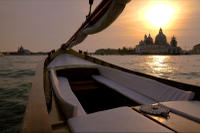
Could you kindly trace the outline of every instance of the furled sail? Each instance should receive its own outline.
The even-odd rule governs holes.
[[[103,30],[113,23],[116,19],[122,12],[126,5],[130,0],[102,0],[102,2],[97,7],[94,11],[86,20],[78,30],[62,47],[63,49],[71,48],[76,45],[82,42],[88,35],[95,34]]]

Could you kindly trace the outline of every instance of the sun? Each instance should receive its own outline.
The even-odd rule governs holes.
[[[157,27],[163,27],[167,25],[173,17],[174,15],[174,11],[175,13],[173,6],[166,4],[153,4],[155,5],[151,5],[148,9],[147,7],[146,15],[146,19],[152,26]]]

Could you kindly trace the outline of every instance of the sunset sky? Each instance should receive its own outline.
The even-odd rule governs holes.
[[[119,18],[108,28],[100,33],[90,36],[82,43],[75,47],[75,49],[80,49],[92,52],[100,48],[120,48],[124,46],[129,47],[135,47],[138,43],[138,42],[144,38],[144,34],[151,34],[154,40],[159,30],[160,26],[162,26],[164,32],[167,37],[169,42],[172,36],[175,35],[178,41],[178,45],[185,49],[190,49],[196,44],[200,43],[200,0],[132,0],[127,6]],[[80,26],[88,12],[88,0],[0,0],[0,51],[15,51],[21,45],[32,51],[48,51],[59,48],[61,44],[67,41]],[[94,8],[101,0],[94,0]]]

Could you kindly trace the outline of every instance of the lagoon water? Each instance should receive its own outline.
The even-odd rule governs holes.
[[[0,133],[7,132],[20,132],[22,121],[29,94],[29,91],[32,85],[32,80],[34,76],[37,63],[45,56],[5,56],[0,58]],[[160,77],[187,83],[196,85],[200,86],[200,55],[180,56],[145,56],[131,55],[119,56],[114,55],[110,56],[94,56],[104,60],[108,62],[122,66],[132,70],[141,72],[149,74]]]
[[[148,56],[144,55],[143,56],[139,55],[135,55],[115,56],[117,55],[112,56],[108,55],[110,56],[95,56],[95,57],[106,61],[132,70],[137,71],[151,75],[163,78],[177,81],[186,83],[200,86],[200,55],[192,55],[172,56],[164,56],[152,55]]]
[[[41,60],[42,56],[3,56],[5,57],[0,57],[0,132],[7,132],[11,133],[20,132],[21,125],[29,93],[29,91],[32,85],[32,80],[34,76],[36,66],[39,60]]]

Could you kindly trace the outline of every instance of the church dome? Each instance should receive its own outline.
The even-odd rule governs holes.
[[[164,35],[162,30],[161,27],[159,33],[156,37],[155,40],[155,44],[159,45],[163,45],[167,44],[167,40],[165,35]]]

